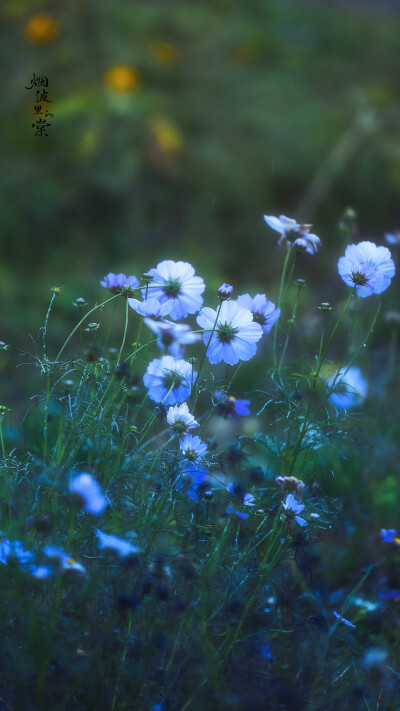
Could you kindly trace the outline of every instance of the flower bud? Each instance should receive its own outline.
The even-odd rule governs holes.
[[[233,291],[233,286],[230,285],[226,283],[224,283],[219,287],[218,291],[218,295],[221,301],[224,300],[229,299]]]

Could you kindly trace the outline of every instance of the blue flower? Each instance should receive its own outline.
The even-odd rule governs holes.
[[[389,244],[398,246],[400,243],[400,231],[395,231],[392,233],[385,233],[384,237],[385,241]]]
[[[217,413],[227,417],[228,416],[246,416],[250,414],[249,407],[251,400],[242,400],[230,395],[224,395],[221,398],[222,392],[217,390],[214,395],[217,400]]]
[[[229,493],[230,493],[244,505],[250,506],[254,506],[255,497],[251,494],[245,492],[241,484],[239,483],[230,483],[226,488]]]
[[[23,545],[20,541],[16,541],[12,542],[7,539],[2,539],[0,542],[0,563],[6,564],[12,560],[16,560],[19,564],[23,564],[27,563],[33,559],[33,553],[24,549]]]
[[[229,515],[236,515],[239,519],[244,520],[246,520],[249,516],[249,514],[238,511],[234,508],[234,507],[230,506],[226,509],[225,513]]]
[[[353,408],[362,404],[368,392],[368,385],[362,374],[361,370],[357,367],[353,366],[348,369],[344,368],[340,368],[335,375],[332,376],[326,381],[329,388],[335,383],[333,392],[329,395],[328,399],[334,407],[340,410],[344,410]]]
[[[93,514],[100,514],[108,505],[108,500],[102,493],[100,486],[94,478],[89,474],[83,473],[70,480],[69,487],[70,492],[75,494],[82,500],[85,510]]]
[[[243,308],[250,310],[253,315],[253,321],[260,324],[264,333],[269,333],[277,319],[279,318],[281,311],[280,309],[275,309],[275,304],[267,299],[266,294],[258,294],[253,298],[248,294],[244,294],[237,297],[237,303]]]
[[[218,290],[218,294],[221,299],[224,299],[229,298],[233,291],[233,286],[229,284],[225,283],[220,286]]]
[[[253,317],[250,311],[239,306],[235,301],[230,300],[222,302],[219,313],[208,307],[203,308],[197,318],[197,322],[201,328],[205,329],[203,339],[206,346],[210,342],[206,352],[210,363],[217,363],[223,361],[230,365],[235,365],[241,360],[247,361],[255,355],[257,342],[261,337],[263,332],[261,326],[253,321]],[[215,330],[212,332],[215,324]]]
[[[305,251],[311,254],[316,253],[321,243],[319,237],[309,232],[311,225],[297,223],[294,219],[288,218],[282,215],[279,218],[271,216],[264,215],[264,219],[268,226],[278,232],[281,236],[278,242],[281,245],[284,241],[288,248],[293,247],[300,251]]]
[[[380,534],[381,537],[384,542],[392,543],[395,541],[396,535],[396,530],[394,529],[381,529]]]
[[[104,277],[104,279],[99,283],[104,287],[109,289],[116,294],[121,292],[125,288],[135,289],[139,287],[139,280],[134,276],[127,277],[122,273],[116,274],[110,273]]]
[[[335,611],[333,611],[333,613],[337,619],[346,625],[352,627],[352,628],[356,628],[356,626],[348,620],[344,618],[338,613]]]
[[[202,294],[205,288],[205,284],[202,278],[195,276],[195,270],[189,263],[181,261],[175,262],[171,260],[164,260],[157,265],[157,268],[153,268],[149,270],[148,274],[152,279],[148,289],[151,293],[151,297],[156,298],[162,303],[168,300],[172,299],[174,303],[173,309],[170,312],[170,317],[175,320],[186,317],[189,314],[196,313],[201,308],[203,301]],[[143,297],[145,294],[145,290],[143,290]]]
[[[131,307],[134,310],[139,314],[146,317],[154,319],[162,319],[170,313],[174,306],[174,302],[172,299],[162,302],[154,298],[150,298],[141,302],[135,298],[129,298],[128,303]]]
[[[388,247],[378,246],[369,241],[364,241],[357,244],[353,244],[348,246],[345,251],[345,255],[338,260],[338,270],[339,274],[345,283],[350,286],[356,286],[357,294],[364,298],[370,295],[382,293],[389,285],[391,280],[395,273],[395,266]]]
[[[188,460],[192,462],[196,462],[203,457],[209,447],[200,439],[200,437],[188,434],[180,440],[180,449],[183,457]]]
[[[198,501],[200,497],[200,492],[203,491],[203,492],[209,488],[204,486],[204,481],[207,475],[207,472],[205,468],[200,466],[195,462],[186,459],[183,463],[183,467],[180,473],[179,473],[175,487],[177,490],[184,491],[189,498],[193,500]]]
[[[304,510],[305,506],[304,504],[300,504],[295,498],[293,494],[289,494],[283,504],[282,503],[283,507],[286,511],[287,515],[295,520],[302,527],[308,524],[305,519],[298,515],[300,513]]]
[[[33,565],[29,566],[29,571],[33,577],[34,577],[39,580],[47,579],[51,575],[52,571],[50,567],[46,566],[40,566]]]
[[[189,325],[185,324],[176,324],[169,320],[157,321],[145,317],[144,322],[158,337],[157,342],[158,347],[162,350],[168,349],[173,356],[178,359],[183,357],[186,345],[190,345],[202,339],[200,334],[193,333]]]
[[[99,540],[99,547],[102,549],[106,549],[115,551],[122,558],[139,552],[140,549],[134,544],[130,542],[111,534],[107,534],[98,529],[95,529],[95,533]]]
[[[160,359],[155,359],[150,362],[143,378],[144,385],[149,391],[149,397],[154,401],[158,403],[162,402],[167,406],[183,402],[190,395],[192,378],[195,379],[198,373],[192,372],[192,366],[184,360],[176,360],[171,356],[164,356]]]

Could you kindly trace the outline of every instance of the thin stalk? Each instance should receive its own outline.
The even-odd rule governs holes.
[[[279,294],[277,308],[281,308],[283,297],[285,285],[285,278],[287,269],[291,255],[291,251],[290,248],[287,252],[283,266],[281,278],[280,283]],[[277,336],[278,330],[277,325],[274,329],[273,344],[273,351],[274,367],[276,367],[277,361]]]
[[[117,363],[119,363],[120,362],[123,351],[125,345],[127,332],[128,324],[129,305],[127,296],[126,298],[125,296],[126,303],[125,314],[125,321],[124,332],[122,341],[118,356],[118,360]]]
[[[105,301],[98,305],[97,305],[82,317],[81,319],[71,332],[58,353],[54,363],[58,362],[59,359],[67,345],[75,333],[82,324],[92,313],[98,309],[102,308],[106,304],[120,296],[120,294],[116,294],[111,297]]]
[[[300,299],[300,294],[302,289],[302,285],[298,285],[296,298],[293,309],[292,315],[288,322],[289,324],[289,328],[287,333],[285,342],[279,362],[278,367],[278,375],[280,378],[280,372],[283,364],[291,334],[296,320],[297,311]]]
[[[214,333],[216,328],[223,301],[221,301],[217,310],[216,315],[215,321],[211,331],[210,336],[203,354],[200,364],[195,383],[196,386],[200,380],[200,376],[204,363],[206,355]],[[193,390],[190,397],[189,402],[189,409],[190,409],[192,402],[194,394],[194,390]]]

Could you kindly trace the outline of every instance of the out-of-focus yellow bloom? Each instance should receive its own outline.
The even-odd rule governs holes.
[[[136,91],[140,85],[140,77],[138,72],[135,68],[125,65],[120,65],[109,68],[105,74],[104,79],[107,86],[115,91],[128,93]]]
[[[151,51],[154,57],[158,62],[166,64],[171,64],[177,61],[179,54],[178,49],[174,46],[168,43],[156,43],[151,46]]]
[[[44,14],[33,15],[28,21],[24,28],[25,37],[31,42],[38,44],[44,44],[52,42],[58,35],[60,31],[60,25],[54,18],[47,14],[43,13]]]
[[[164,153],[171,155],[178,153],[182,149],[183,138],[182,134],[177,126],[168,119],[162,118],[152,120],[151,126],[157,147]]]

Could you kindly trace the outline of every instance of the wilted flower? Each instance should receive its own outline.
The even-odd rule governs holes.
[[[122,273],[117,274],[109,273],[104,278],[100,283],[104,288],[111,289],[112,293],[117,294],[121,292],[125,289],[131,289],[133,290],[139,288],[139,281],[136,276],[131,276],[127,277]]]
[[[82,499],[85,510],[93,514],[101,513],[108,505],[108,499],[103,495],[100,487],[96,480],[89,474],[83,473],[73,478],[70,482],[69,487],[69,491],[77,495]]]
[[[149,391],[149,397],[154,401],[158,403],[162,403],[167,406],[183,402],[190,394],[192,376],[194,381],[198,373],[193,372],[190,364],[183,360],[176,360],[171,356],[164,356],[160,359],[155,359],[150,362],[143,378],[144,385]]]
[[[167,414],[167,421],[171,428],[171,433],[178,433],[181,435],[186,434],[191,429],[198,427],[199,423],[195,420],[194,416],[190,414],[187,403],[183,403],[183,404],[170,407]]]
[[[346,625],[351,627],[353,628],[357,627],[355,625],[348,620],[344,618],[338,613],[335,611],[333,611],[333,613],[337,619]]]
[[[111,534],[107,534],[96,528],[95,533],[99,540],[99,547],[102,549],[107,549],[115,551],[119,556],[124,557],[134,554],[138,553],[140,550],[136,545],[130,542]]]
[[[321,243],[319,237],[309,232],[311,225],[298,223],[293,219],[288,218],[282,215],[278,218],[272,216],[264,215],[264,219],[267,224],[281,235],[278,244],[285,242],[288,248],[293,247],[302,251],[306,251],[311,254],[316,253]]]
[[[267,299],[266,294],[258,294],[253,298],[248,294],[239,295],[236,301],[243,308],[250,310],[253,315],[253,321],[260,324],[264,333],[269,333],[277,319],[279,318],[281,311],[280,309],[275,309],[275,304]]]
[[[249,407],[252,401],[246,400],[238,399],[231,395],[223,395],[221,398],[222,392],[217,390],[214,395],[218,403],[216,409],[217,413],[226,417],[235,415],[240,416],[246,416],[250,414]]]
[[[219,363],[221,360],[233,366],[241,360],[247,361],[256,354],[256,343],[262,336],[262,327],[253,321],[253,317],[250,311],[241,307],[234,300],[229,300],[222,303],[218,313],[209,307],[203,308],[197,317],[197,322],[201,328],[205,329],[203,339],[206,346],[210,342],[206,352],[210,363]]]
[[[157,265],[157,268],[150,269],[148,273],[153,279],[151,283],[151,296],[162,302],[172,299],[174,303],[173,309],[170,312],[170,317],[175,320],[186,317],[189,314],[195,313],[201,308],[203,301],[202,294],[205,288],[205,284],[202,278],[195,275],[195,270],[189,263],[181,261],[175,262],[171,260],[164,260]]]
[[[364,298],[374,293],[378,294],[383,292],[389,285],[391,280],[395,273],[395,266],[388,247],[378,246],[369,241],[364,241],[357,244],[353,244],[348,246],[345,251],[345,256],[338,259],[338,271],[344,282],[350,286],[356,286],[357,294]]]
[[[204,456],[208,448],[206,444],[200,439],[200,437],[187,434],[184,438],[180,440],[180,447],[182,455],[184,458],[192,462],[197,462],[200,458]]]
[[[158,336],[157,341],[158,347],[162,350],[168,348],[169,352],[176,358],[182,358],[184,354],[185,346],[193,344],[201,339],[201,335],[193,333],[189,325],[185,324],[177,324],[169,320],[161,321],[154,321],[149,318],[145,318],[144,323]]]
[[[301,500],[302,495],[305,485],[303,481],[293,476],[276,476],[275,481],[279,487],[283,490],[288,490],[297,494]]]
[[[367,395],[368,385],[362,374],[361,370],[357,366],[353,366],[347,370],[346,368],[340,368],[335,375],[331,376],[327,381],[328,388],[332,388],[334,382],[335,383],[333,392],[329,395],[328,399],[335,408],[343,410],[349,409],[362,404]]]
[[[162,303],[154,298],[150,298],[141,302],[135,298],[129,298],[128,301],[129,305],[140,315],[153,319],[162,319],[169,314],[174,306],[174,302],[172,299]]]
[[[301,526],[307,525],[307,521],[299,515],[304,509],[305,505],[298,502],[293,495],[294,494],[289,494],[283,504],[283,508],[285,509],[287,514],[291,517]]]

